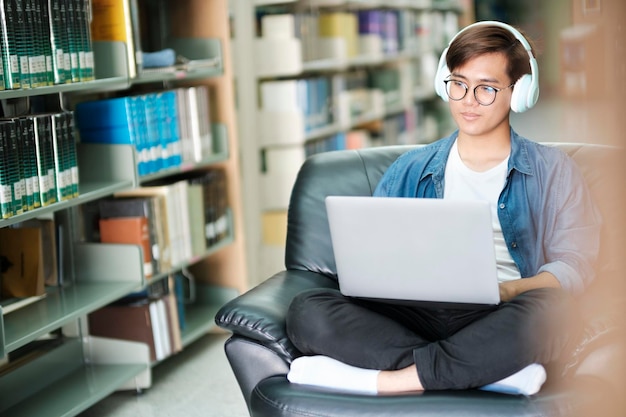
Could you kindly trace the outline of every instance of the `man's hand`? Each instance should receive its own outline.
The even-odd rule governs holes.
[[[536,276],[503,282],[499,284],[500,297],[502,302],[510,301],[518,295],[530,290],[540,288],[560,288],[560,283],[556,277],[550,273],[546,272],[542,272]]]

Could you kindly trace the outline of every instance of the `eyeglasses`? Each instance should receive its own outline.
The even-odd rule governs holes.
[[[477,85],[474,89],[474,96],[476,100],[480,105],[487,106],[491,105],[495,101],[497,93],[503,90],[513,87],[514,83],[504,88],[498,88],[487,85]],[[446,92],[449,98],[455,101],[460,101],[466,96],[469,89],[468,85],[465,82],[453,79],[443,80],[446,85]]]

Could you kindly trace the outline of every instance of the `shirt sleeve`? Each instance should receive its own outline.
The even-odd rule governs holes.
[[[560,169],[555,172],[554,184],[550,187],[550,209],[555,213],[551,217],[552,224],[547,235],[547,242],[545,242],[546,262],[537,272],[549,272],[557,278],[564,289],[574,294],[580,294],[593,280],[595,276],[595,264],[600,250],[600,234],[602,219],[599,211],[592,199],[591,194],[581,172],[575,162],[564,154]]]

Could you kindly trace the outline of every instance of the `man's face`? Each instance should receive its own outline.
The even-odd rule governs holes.
[[[506,73],[507,59],[503,53],[492,53],[475,57],[452,71],[450,79],[464,82],[468,87],[468,91],[464,98],[458,101],[449,100],[451,114],[460,129],[459,135],[478,138],[487,137],[493,134],[504,134],[509,135],[509,117],[512,88],[508,88],[512,82]],[[485,106],[478,103],[474,94],[474,89],[479,85],[494,87],[499,90],[496,94],[495,100],[491,105]]]

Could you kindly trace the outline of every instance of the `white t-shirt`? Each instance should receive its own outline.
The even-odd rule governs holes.
[[[508,251],[497,212],[498,199],[506,181],[508,162],[508,157],[495,167],[483,172],[476,172],[467,167],[460,158],[456,140],[448,157],[445,172],[444,199],[465,200],[485,200],[490,203],[492,214],[492,221],[498,276],[500,282],[521,278],[519,271]]]

